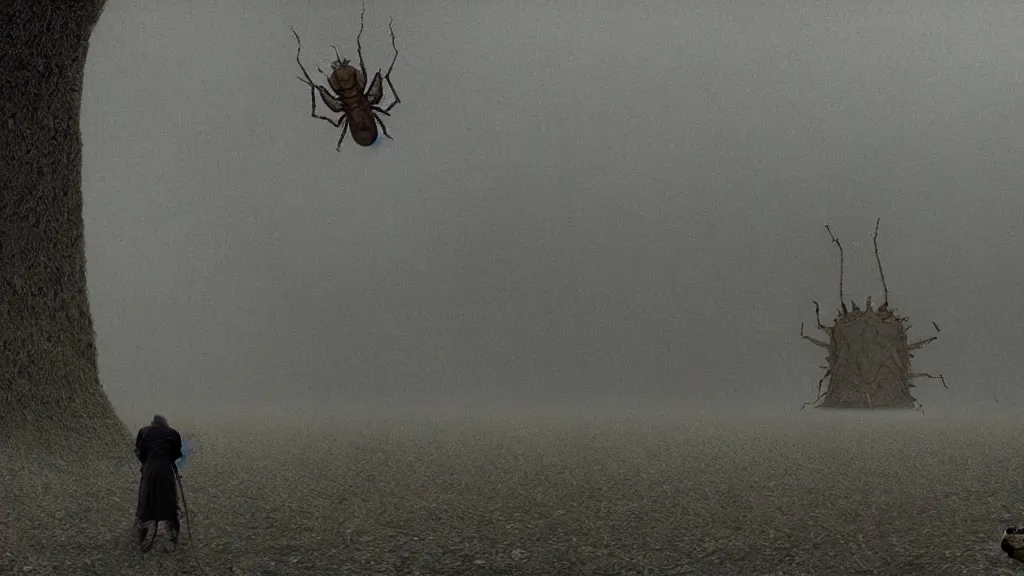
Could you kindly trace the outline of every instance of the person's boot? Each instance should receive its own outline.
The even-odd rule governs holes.
[[[138,533],[139,545],[143,552],[147,552],[151,547],[153,543],[153,538],[149,538],[150,532],[152,529],[154,538],[155,538],[157,526],[155,524],[151,527],[149,522],[139,522],[138,527]]]
[[[168,532],[169,536],[172,546],[176,548],[178,541],[180,530],[180,522],[174,522],[170,524]]]

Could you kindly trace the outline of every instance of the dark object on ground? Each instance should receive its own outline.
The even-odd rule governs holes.
[[[1018,561],[1024,563],[1024,527],[1010,527],[1005,530],[999,546],[1009,557]]]

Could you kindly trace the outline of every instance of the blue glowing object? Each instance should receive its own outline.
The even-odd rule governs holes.
[[[192,452],[192,448],[191,443],[187,438],[182,438],[182,457],[175,461],[175,465],[180,469],[187,467]]]

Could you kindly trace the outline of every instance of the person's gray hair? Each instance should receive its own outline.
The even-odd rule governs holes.
[[[167,419],[161,415],[157,414],[153,416],[151,425],[162,426],[169,426]]]

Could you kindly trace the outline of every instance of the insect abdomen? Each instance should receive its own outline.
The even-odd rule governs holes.
[[[349,125],[351,134],[354,141],[361,146],[371,146],[376,140],[378,136],[378,131],[375,119],[370,108],[366,104],[348,112]]]

